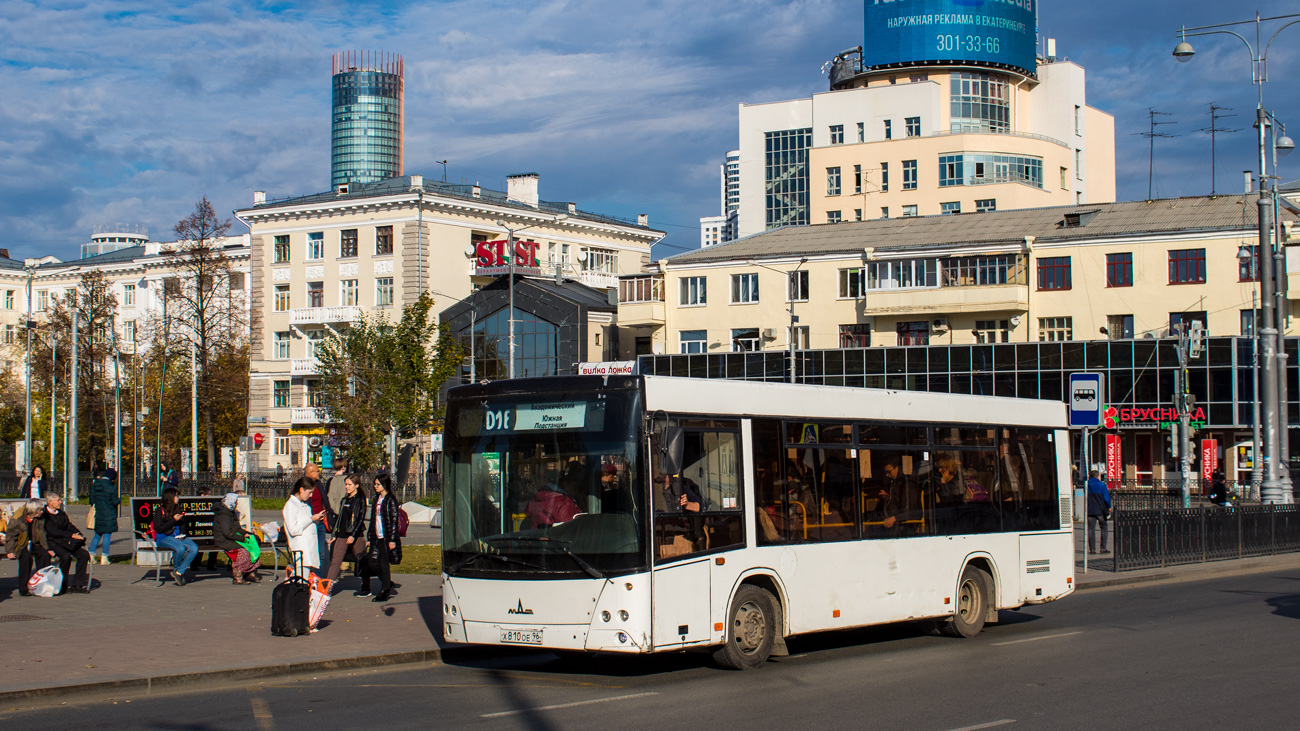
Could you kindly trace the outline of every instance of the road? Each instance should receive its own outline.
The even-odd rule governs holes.
[[[472,649],[446,652],[444,664],[155,694],[24,705],[0,713],[5,728],[282,729],[385,728],[577,729],[586,728],[719,730],[738,728],[883,728],[947,730],[993,728],[1294,728],[1297,711],[1291,693],[1300,671],[1300,571],[1279,571],[1192,581],[1090,590],[1054,604],[1002,613],[1002,622],[971,641],[941,638],[909,625],[821,635],[790,642],[793,655],[745,673],[716,670],[705,655],[675,655],[644,658],[558,658],[545,652]]]

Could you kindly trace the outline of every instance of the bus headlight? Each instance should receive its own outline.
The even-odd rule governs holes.
[[[602,620],[605,622],[611,622],[611,616],[610,611],[606,610],[601,613]]]
[[[628,641],[628,637],[625,633],[621,631],[617,633],[617,638],[620,643],[625,643]]]
[[[630,616],[629,613],[625,610],[619,610],[619,616],[622,621],[627,622]]]

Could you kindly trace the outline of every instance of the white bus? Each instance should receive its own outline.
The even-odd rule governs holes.
[[[1066,413],[1062,403],[930,393],[649,376],[578,376],[509,380],[451,389],[444,441],[444,635],[448,642],[635,653],[711,648],[722,666],[747,669],[786,652],[785,637],[899,621],[932,619],[953,636],[974,636],[1002,610],[1054,600],[1073,592],[1073,555]]]

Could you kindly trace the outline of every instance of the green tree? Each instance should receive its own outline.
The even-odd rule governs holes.
[[[383,438],[395,429],[399,438],[438,430],[443,412],[437,396],[443,383],[454,373],[464,354],[460,345],[446,333],[438,335],[436,323],[429,318],[434,299],[424,293],[417,301],[405,307],[399,322],[392,324],[385,316],[363,317],[347,329],[326,338],[317,352],[321,405],[330,411],[332,419],[348,426],[350,460],[360,468],[367,469],[380,464],[384,453]]]

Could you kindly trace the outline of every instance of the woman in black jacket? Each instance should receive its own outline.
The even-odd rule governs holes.
[[[23,481],[20,493],[20,497],[24,499],[33,499],[44,500],[47,485],[42,467],[38,465],[32,468],[31,472]]]
[[[370,545],[370,553],[362,574],[362,587],[357,596],[370,596],[370,570],[377,567],[381,585],[380,592],[371,600],[377,602],[387,602],[398,585],[391,581],[390,564],[399,564],[401,560],[401,543],[398,534],[398,506],[394,497],[390,494],[391,482],[389,475],[382,473],[375,477],[374,486],[376,497],[371,507],[368,534]]]
[[[330,563],[326,578],[331,581],[337,579],[341,572],[342,564],[346,556],[351,553],[356,563],[358,574],[365,575],[366,547],[366,499],[360,475],[352,474],[346,477],[344,482],[345,494],[340,503],[334,533],[334,539]],[[368,585],[356,594],[368,593]]]
[[[224,496],[222,502],[217,504],[214,509],[213,528],[213,541],[216,546],[226,552],[231,559],[233,584],[240,585],[260,581],[260,577],[248,551],[241,543],[246,540],[249,534],[243,530],[235,510],[238,498],[236,493],[231,492]]]

